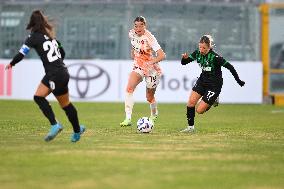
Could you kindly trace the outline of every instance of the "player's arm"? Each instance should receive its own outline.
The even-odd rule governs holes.
[[[165,59],[165,55],[166,56],[163,50],[162,49],[161,47],[160,49],[156,51],[156,57],[152,59],[152,60],[147,63],[150,64],[154,64],[159,62]]]
[[[24,44],[19,51],[14,57],[8,65],[6,65],[5,69],[10,69],[18,63],[23,59],[25,55],[27,55],[30,49],[27,45]]]
[[[161,61],[165,59],[166,55],[165,53],[159,44],[157,40],[152,34],[148,34],[149,38],[149,44],[154,52],[156,52],[156,56],[148,62],[146,63],[152,65]]]
[[[234,78],[241,87],[245,85],[245,82],[241,80],[240,79],[237,72],[233,66],[233,65],[228,62],[223,58],[218,56],[219,57],[214,57],[218,59],[216,60],[221,63],[222,66],[226,68],[230,71]]]
[[[8,65],[6,65],[5,69],[10,69],[22,60],[29,52],[31,47],[33,46],[34,40],[30,34],[29,36],[26,40],[24,44],[22,46],[19,51],[14,57]]]
[[[24,57],[24,55],[20,53],[17,53],[13,58],[10,63],[11,67],[14,66],[15,66],[15,64],[19,63]]]
[[[187,53],[183,53],[182,55],[181,64],[184,65],[185,65],[195,60],[196,60],[196,56],[197,50],[192,53],[193,54],[188,55]]]

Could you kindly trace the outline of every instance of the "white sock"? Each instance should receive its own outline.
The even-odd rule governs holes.
[[[189,129],[194,129],[194,125],[192,126],[188,126]]]
[[[158,115],[157,102],[153,102],[155,103],[150,104],[151,116],[157,116]]]
[[[131,120],[132,111],[134,103],[133,97],[133,93],[126,93],[125,104],[125,108],[126,118],[130,120]]]

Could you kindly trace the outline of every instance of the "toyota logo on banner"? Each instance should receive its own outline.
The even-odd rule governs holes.
[[[69,89],[70,89],[69,93],[72,98],[83,99],[89,99],[98,97],[106,92],[110,85],[110,77],[108,73],[102,68],[96,65],[88,63],[74,63],[76,64],[72,64],[68,65],[68,69],[70,74]]]

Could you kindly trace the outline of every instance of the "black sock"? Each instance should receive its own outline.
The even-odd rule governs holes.
[[[45,98],[46,97],[34,96],[34,100],[38,105],[41,110],[45,116],[49,121],[51,125],[53,125],[57,123],[57,121],[56,121],[54,113],[49,103]]]
[[[76,133],[79,133],[80,131],[80,127],[78,119],[77,111],[75,107],[74,107],[72,103],[70,103],[70,104],[63,108],[63,109],[65,112],[67,116],[73,127],[73,131]]]
[[[194,124],[195,111],[195,107],[188,107],[187,105],[187,118],[188,124],[189,126],[193,126]]]

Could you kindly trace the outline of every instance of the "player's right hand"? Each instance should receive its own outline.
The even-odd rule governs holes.
[[[187,59],[189,57],[187,53],[183,53],[182,55],[182,59]]]
[[[5,71],[6,70],[12,69],[12,65],[11,64],[7,64],[5,67]]]

